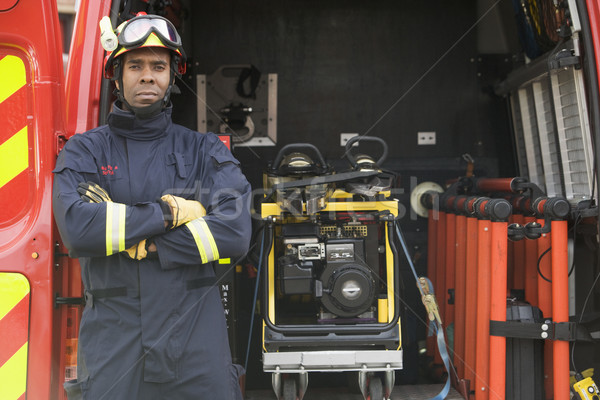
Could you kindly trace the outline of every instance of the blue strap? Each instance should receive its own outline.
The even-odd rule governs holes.
[[[446,369],[448,373],[445,385],[441,391],[434,397],[430,400],[442,400],[446,398],[449,392],[451,380],[450,373],[450,360],[444,335],[442,326],[435,320],[430,322],[430,333],[432,328],[437,331],[437,344],[438,350]],[[404,238],[397,222],[395,224],[397,235],[405,254],[407,260],[409,264],[417,284],[422,296],[424,294],[421,287],[417,273],[407,248]],[[426,278],[429,284],[431,294],[434,294],[433,286],[429,280]]]
[[[450,360],[443,331],[443,330],[436,322],[437,334],[437,344],[439,352],[448,374],[445,385],[442,390],[431,400],[442,400],[446,398],[449,392],[450,388]]]

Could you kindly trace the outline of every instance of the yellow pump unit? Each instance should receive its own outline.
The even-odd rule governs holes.
[[[398,214],[398,201],[388,197],[395,178],[394,174],[379,169],[387,154],[387,146],[381,139],[374,137],[355,137],[346,146],[346,153],[351,169],[337,174],[326,164],[319,151],[312,145],[299,143],[283,147],[265,174],[266,195],[261,210],[265,232],[262,246],[263,278],[263,369],[272,373],[273,387],[278,399],[302,399],[308,383],[308,373],[315,371],[358,371],[359,386],[365,398],[388,398],[394,384],[394,371],[402,368],[400,301],[400,280],[397,249],[394,243],[394,222]],[[377,162],[365,155],[354,156],[351,145],[359,141],[380,142],[384,153]]]

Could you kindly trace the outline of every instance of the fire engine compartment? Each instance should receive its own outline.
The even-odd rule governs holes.
[[[570,292],[569,314],[572,321],[597,319],[600,289],[591,287],[599,271],[598,258],[595,167],[597,155],[592,150],[598,112],[597,91],[584,12],[579,14],[582,31],[559,45],[547,42],[537,55],[519,34],[522,29],[512,1],[472,0],[458,2],[338,1],[174,1],[179,26],[188,59],[188,70],[178,85],[182,93],[173,97],[175,122],[191,128],[218,132],[225,117],[232,123],[252,114],[255,133],[265,141],[258,144],[233,143],[232,151],[255,190],[264,187],[263,171],[270,166],[282,146],[299,142],[314,144],[336,171],[347,169],[342,133],[381,137],[390,149],[383,167],[398,174],[391,196],[399,200],[400,222],[419,276],[427,275],[429,244],[428,219],[418,215],[409,197],[422,182],[434,182],[442,187],[471,171],[474,177],[522,177],[542,188],[548,196],[563,196],[573,209],[569,217]],[[366,237],[344,233],[333,239],[306,224],[297,231],[285,226],[278,228],[279,251],[278,295],[287,299],[276,318],[296,324],[312,324],[328,318],[314,309],[316,304],[290,298],[310,295],[326,273],[334,253],[343,260],[352,252],[368,253],[374,259],[356,268],[361,278],[368,280],[369,270],[379,263],[376,248],[382,244],[376,224],[365,224]],[[269,388],[269,379],[260,368],[261,326],[252,317],[253,278],[244,271],[234,277],[230,340],[235,362],[248,364],[246,388]],[[401,256],[400,271],[403,284],[403,332],[404,370],[397,373],[397,383],[431,382],[439,378],[434,371],[420,371],[428,327],[422,321],[425,311],[408,267]],[[597,342],[577,342],[573,357],[577,365],[600,371],[600,347]],[[360,150],[377,157],[381,152],[376,144],[360,144]],[[324,308],[343,316],[345,307],[329,303]],[[447,303],[453,295],[441,292],[437,301]],[[261,193],[257,192],[253,206],[258,216]],[[384,289],[374,284],[371,302]],[[580,140],[574,149],[570,147],[571,134]],[[582,7],[584,2],[572,0],[567,5]],[[372,319],[364,307],[359,318]],[[247,264],[258,261],[251,251]],[[219,91],[219,85],[228,86],[226,95]]]

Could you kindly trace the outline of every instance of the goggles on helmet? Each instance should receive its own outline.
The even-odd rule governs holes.
[[[179,56],[176,60],[177,64],[176,72],[180,75],[184,74],[186,70],[185,59],[185,55],[180,37],[172,23],[168,20],[162,17],[154,15],[148,15],[144,13],[140,13],[135,17],[122,23],[116,30],[119,45],[117,49],[107,54],[104,67],[105,71],[104,76],[108,79],[115,79],[114,72],[113,61],[124,53],[142,47],[151,47],[155,46],[168,48]]]
[[[155,33],[164,45],[175,50],[179,50],[182,45],[181,39],[175,28],[169,20],[159,16],[140,15],[124,23],[118,34],[118,40],[120,45],[127,49],[138,47],[144,43],[152,33]]]

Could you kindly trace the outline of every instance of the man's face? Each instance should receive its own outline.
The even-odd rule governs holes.
[[[123,89],[119,88],[119,81],[116,82],[118,90],[121,90],[126,101],[133,107],[144,107],[163,99],[170,82],[170,61],[171,55],[168,49],[157,47],[147,47],[126,52],[123,56],[123,65],[122,69]]]

